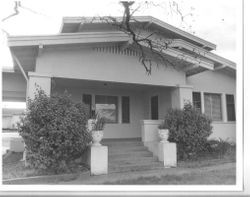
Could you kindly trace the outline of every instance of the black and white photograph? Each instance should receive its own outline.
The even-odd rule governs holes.
[[[244,26],[243,17],[244,1],[230,0],[181,0],[129,1],[107,0],[103,1],[67,0],[27,0],[17,1],[2,0],[0,4],[0,50],[2,109],[1,125],[2,129],[0,146],[2,150],[1,165],[1,184],[0,189],[3,194],[28,195],[49,195],[153,195],[204,195],[243,195],[250,191],[245,185],[247,178],[246,157],[247,131],[244,127],[244,115],[247,109],[244,105],[244,74],[244,46],[243,33]]]

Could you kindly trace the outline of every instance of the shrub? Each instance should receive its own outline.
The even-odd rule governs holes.
[[[50,97],[45,94],[43,90],[37,88],[37,92],[33,100],[29,99],[28,102],[27,111],[24,117],[19,124],[19,134],[23,137],[26,147],[27,155],[26,159],[30,166],[36,169],[50,171],[54,173],[68,172],[74,169],[77,164],[73,162],[82,155],[91,139],[86,127],[87,119],[87,111],[85,105],[80,103],[75,103],[70,99],[70,95],[66,93],[59,95],[55,94]]]
[[[200,154],[208,156],[212,156],[218,158],[229,157],[235,160],[236,152],[236,147],[235,143],[232,143],[227,140],[229,139],[224,140],[220,138],[218,139],[212,139],[207,141],[204,151],[203,150]]]
[[[185,159],[197,156],[198,153],[204,149],[207,139],[212,132],[211,120],[203,114],[194,109],[190,103],[186,103],[183,110],[176,109],[172,109],[168,111],[165,117],[164,123],[165,127],[169,129],[169,141],[177,143],[177,154],[179,159]]]

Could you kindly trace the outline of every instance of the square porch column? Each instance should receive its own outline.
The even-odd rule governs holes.
[[[29,79],[27,89],[27,97],[28,97],[32,99],[34,98],[37,86],[44,90],[47,95],[50,96],[51,90],[51,77],[46,75],[42,75],[37,73],[31,72],[29,72],[28,75],[29,75]]]
[[[193,87],[188,85],[177,85],[171,92],[172,108],[182,109],[183,108],[185,103],[190,102],[192,105],[192,93]]]

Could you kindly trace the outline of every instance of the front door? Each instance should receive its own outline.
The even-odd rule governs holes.
[[[151,119],[154,120],[158,120],[158,96],[152,96],[151,99]]]

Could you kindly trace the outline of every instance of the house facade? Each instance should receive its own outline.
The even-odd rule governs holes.
[[[36,84],[37,84],[49,95],[56,92],[62,93],[66,90],[75,102],[84,102],[88,106],[90,113],[98,112],[108,120],[104,132],[104,138],[142,138],[141,128],[147,119],[152,125],[164,118],[167,110],[171,108],[182,108],[185,102],[190,101],[199,110],[213,119],[213,133],[210,138],[230,139],[235,142],[236,130],[235,112],[236,92],[236,64],[211,52],[216,49],[216,45],[183,31],[152,17],[136,17],[137,21],[147,27],[139,32],[145,36],[156,30],[161,33],[156,36],[172,40],[168,48],[162,51],[163,55],[176,61],[176,67],[167,66],[160,64],[152,67],[152,75],[147,75],[142,65],[139,61],[140,53],[135,47],[129,35],[114,28],[109,24],[101,22],[94,22],[85,18],[77,17],[65,17],[60,32],[56,35],[32,36],[10,36],[8,42],[14,61],[14,71],[3,71],[3,101],[25,101],[27,97],[33,98]]]

